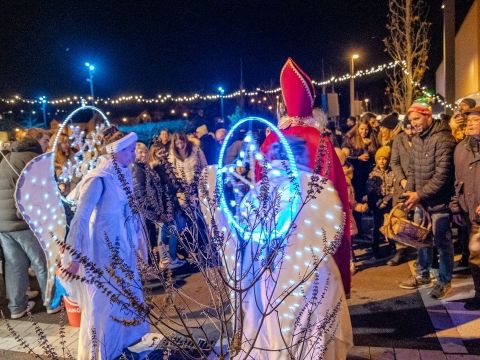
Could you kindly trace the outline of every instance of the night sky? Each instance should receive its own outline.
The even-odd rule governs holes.
[[[348,72],[348,57],[354,50],[362,56],[356,63],[359,69],[389,61],[381,40],[386,36],[387,0],[285,1],[141,1],[18,1],[4,0],[0,6],[0,95],[9,96],[20,94],[26,97],[45,95],[52,97],[74,94],[88,94],[84,61],[90,61],[96,64],[95,83],[96,95],[107,96],[138,92],[146,96],[169,91],[179,95],[196,91],[212,93],[221,84],[229,91],[238,89],[240,78],[240,62],[243,61],[245,88],[250,89],[260,86],[277,86],[280,68],[290,55],[315,79],[322,79],[322,59],[326,76]],[[429,83],[434,79],[433,74],[441,59],[442,13],[440,8],[441,0],[430,0],[429,20],[433,22]],[[465,0],[458,11],[464,13],[469,1]],[[368,87],[364,80],[359,86]]]

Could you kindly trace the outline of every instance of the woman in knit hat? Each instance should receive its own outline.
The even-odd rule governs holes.
[[[394,137],[402,131],[401,125],[399,121],[399,117],[398,113],[394,112],[385,117],[380,124],[379,138],[379,142],[381,146],[391,146],[393,141]]]
[[[373,221],[374,225],[373,234],[373,241],[372,248],[375,258],[381,258],[389,254],[382,254],[380,251],[380,244],[383,240],[379,228],[383,225],[384,215],[390,211],[392,206],[392,200],[394,188],[394,175],[389,166],[390,155],[391,153],[390,147],[386,146],[382,146],[377,151],[375,155],[375,160],[376,166],[369,175],[367,182],[367,192],[369,209],[370,207],[373,212]]]

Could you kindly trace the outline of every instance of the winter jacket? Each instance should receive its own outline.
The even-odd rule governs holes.
[[[42,152],[40,144],[35,140],[26,136],[23,140],[15,144],[11,153],[7,154],[5,159],[0,163],[0,232],[12,232],[30,229],[28,225],[18,214],[14,197],[16,185],[19,175],[28,163]]]
[[[449,126],[444,122],[438,120],[434,120],[429,128],[413,137],[412,142],[412,157],[407,175],[407,190],[417,192],[420,198],[421,204],[426,207],[429,212],[443,212],[448,210],[448,206],[454,191],[454,169],[453,156],[456,142],[451,133]]]
[[[212,165],[217,163],[218,144],[213,136],[209,134],[205,134],[199,139],[200,141],[200,147],[204,154],[208,165]]]
[[[395,181],[393,172],[389,169],[383,171],[376,167],[370,172],[367,182],[367,191],[369,203],[372,205],[376,205],[379,200],[384,203],[383,206],[390,205],[392,198],[394,187],[394,181]]]
[[[470,221],[474,224],[480,224],[480,216],[476,215],[476,210],[480,203],[480,141],[467,136],[467,138],[458,144],[455,150],[454,156],[455,166],[455,194],[452,199],[450,206],[453,213],[460,213],[464,212],[468,214]]]
[[[408,137],[406,133],[402,132],[397,135],[393,140],[390,164],[392,170],[395,178],[393,200],[394,204],[396,204],[400,195],[406,190],[401,186],[400,182],[405,179],[406,181],[409,166],[412,156],[412,147],[409,141]]]

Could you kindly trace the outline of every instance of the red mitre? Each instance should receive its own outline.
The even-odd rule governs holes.
[[[312,111],[314,103],[315,93],[314,87],[312,81],[308,75],[294,62],[292,58],[288,58],[281,71],[280,76],[280,81],[284,103],[286,107],[287,117],[294,120],[290,125],[295,125],[295,120],[300,120],[308,118],[312,118]],[[283,125],[281,128],[285,128]]]

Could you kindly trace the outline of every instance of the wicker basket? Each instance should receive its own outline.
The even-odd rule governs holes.
[[[415,210],[419,212],[421,217],[419,222],[412,221],[407,218],[408,212],[405,212],[402,208],[404,203],[399,203],[387,214],[385,214],[384,223],[380,230],[386,237],[393,240],[415,248],[432,247],[432,237],[430,236],[432,225],[430,214],[419,204]]]

